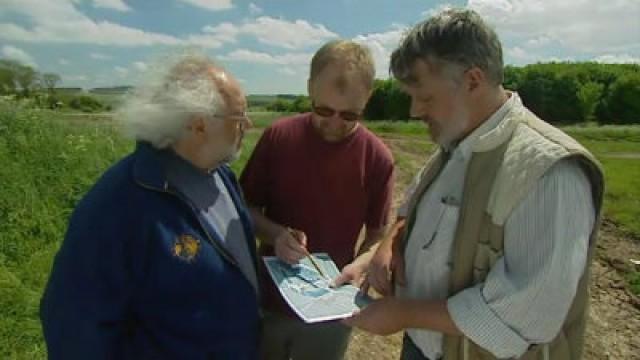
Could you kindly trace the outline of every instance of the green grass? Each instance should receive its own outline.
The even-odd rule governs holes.
[[[37,359],[46,358],[38,316],[38,303],[55,253],[64,234],[68,218],[75,204],[106,168],[132,148],[131,142],[123,139],[109,126],[88,123],[82,126],[70,126],[64,122],[49,120],[57,115],[53,112],[21,109],[13,104],[0,102],[0,182],[2,189],[0,200],[0,308],[3,315],[0,319],[0,359]]]
[[[636,153],[640,152],[640,126],[604,126],[596,127],[567,127],[562,129],[565,131],[597,155],[603,155],[611,153]]]
[[[627,279],[629,283],[631,291],[636,294],[640,296],[640,272],[636,271],[629,274],[628,273]]]
[[[623,229],[629,231],[640,239],[640,159],[625,159],[603,158],[601,160],[605,170],[606,186],[604,209],[605,215],[623,227]]]
[[[391,134],[406,135],[427,136],[428,133],[426,125],[420,121],[411,120],[409,121],[370,121],[364,122],[369,129],[378,134]]]
[[[46,357],[38,316],[38,303],[56,251],[64,235],[68,218],[76,203],[103,172],[108,167],[133,149],[133,142],[122,138],[109,121],[94,118],[79,119],[55,112],[24,109],[0,99],[0,182],[2,189],[0,200],[0,312],[0,359],[42,359]],[[640,203],[640,159],[619,159],[604,154],[640,152],[640,127],[605,128],[568,128],[567,131],[584,143],[601,159],[606,172],[607,184],[605,215],[636,236],[640,236]],[[421,122],[367,122],[367,126],[375,132],[392,141],[397,165],[403,182],[408,181],[434,146],[427,138],[427,131]],[[257,128],[247,133],[241,158],[231,166],[239,174],[261,133],[279,114],[262,112],[250,114]],[[640,294],[640,273],[629,273],[628,278],[631,289]]]
[[[563,129],[579,141],[593,153],[601,162],[605,170],[606,188],[604,210],[606,216],[640,239],[640,186],[640,126],[603,126],[601,127],[568,127]]]

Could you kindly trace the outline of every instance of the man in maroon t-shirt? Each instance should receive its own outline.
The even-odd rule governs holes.
[[[257,233],[261,240],[260,251],[262,255],[274,255],[290,263],[295,263],[309,252],[327,252],[342,271],[335,281],[336,285],[347,282],[359,283],[379,241],[384,236],[391,204],[394,167],[391,153],[384,143],[358,122],[372,90],[375,71],[372,57],[368,49],[351,41],[338,40],[327,43],[312,58],[308,89],[314,112],[281,119],[265,130],[242,174],[240,181],[255,222]],[[262,278],[265,318],[262,355],[264,359],[343,359],[349,340],[350,328],[337,321],[307,324],[295,316],[280,297],[276,288],[263,270]],[[365,230],[362,244],[356,253],[356,243],[363,226]]]

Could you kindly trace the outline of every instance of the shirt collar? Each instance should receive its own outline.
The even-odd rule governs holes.
[[[478,140],[480,138],[498,127],[498,126],[508,113],[514,106],[516,104],[521,102],[516,92],[508,92],[509,96],[506,102],[501,105],[492,115],[470,134],[450,150],[451,153],[459,156],[468,157],[471,153],[474,145]]]

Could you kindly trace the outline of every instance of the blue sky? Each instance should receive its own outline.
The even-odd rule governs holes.
[[[444,8],[452,6],[470,7],[480,12],[497,31],[502,40],[507,64],[521,65],[544,61],[576,61],[591,60],[609,63],[640,63],[640,0],[468,0],[445,1],[381,0],[274,0],[270,1],[200,0],[0,0],[0,57],[16,59],[32,66],[41,72],[54,72],[62,75],[62,86],[96,87],[135,84],[163,56],[188,47],[199,47],[216,59],[240,79],[248,93],[305,93],[308,64],[313,53],[322,43],[335,38],[353,39],[369,46],[375,57],[378,77],[387,78],[388,55],[397,44],[406,28]]]

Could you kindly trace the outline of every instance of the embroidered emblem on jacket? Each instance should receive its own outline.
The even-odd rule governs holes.
[[[190,235],[185,234],[178,237],[175,242],[173,248],[173,254],[178,257],[185,261],[190,262],[195,258],[198,253],[200,249],[200,241],[194,237]]]

